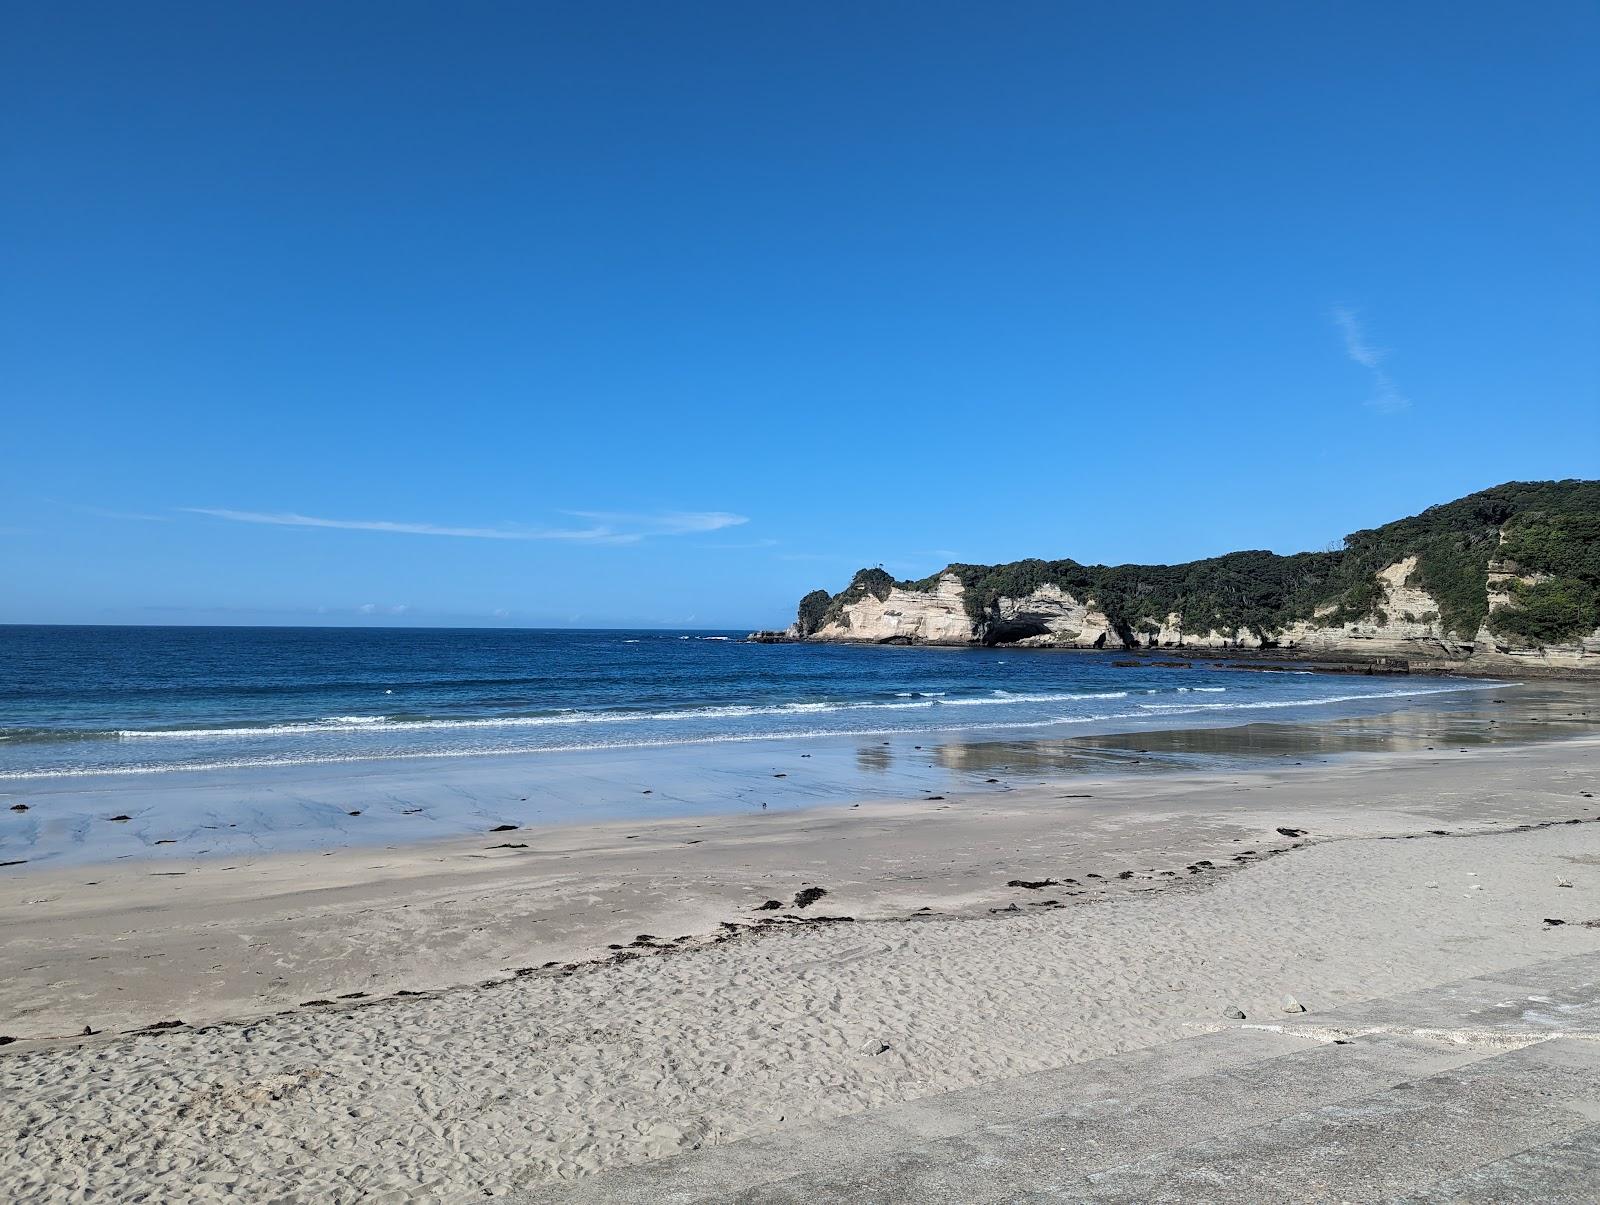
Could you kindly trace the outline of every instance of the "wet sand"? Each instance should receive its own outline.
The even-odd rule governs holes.
[[[0,781],[0,880],[58,867],[137,862],[244,861],[276,853],[396,848],[471,836],[502,826],[537,827],[745,816],[844,806],[867,799],[912,800],[934,794],[975,798],[1058,776],[1252,769],[1331,761],[1352,752],[1400,752],[1554,739],[1600,729],[1600,686],[1565,683],[1464,685],[1462,691],[1287,711],[1293,721],[1243,723],[1248,711],[1185,714],[1182,728],[1062,725],[1059,736],[1045,737],[1035,730],[995,735],[916,733],[887,738],[834,736],[576,752],[405,759],[165,773],[86,775]]]

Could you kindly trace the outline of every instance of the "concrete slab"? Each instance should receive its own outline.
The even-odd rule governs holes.
[[[1343,1036],[1372,1031],[1434,1035],[1472,1044],[1513,1046],[1555,1035],[1600,1039],[1600,955],[1584,955],[1537,964],[1513,975],[1469,979],[1289,1022],[1272,1028],[1313,1037]]]
[[[1222,1139],[1176,1147],[1140,1161],[1088,1177],[1086,1183],[1035,1188],[1041,1199],[1105,1202],[1256,1202],[1267,1199],[1305,1201],[1381,1200],[1421,1192],[1487,1164],[1520,1156],[1529,1150],[1574,1137],[1600,1117],[1600,1044],[1557,1038],[1303,1113],[1289,1115]],[[1567,1187],[1586,1190],[1589,1200],[1600,1200],[1600,1178]]]
[[[1398,1205],[1519,1205],[1592,1205],[1600,1196],[1600,1126],[1590,1126],[1553,1143],[1538,1146],[1508,1158],[1491,1162],[1436,1184],[1419,1193],[1402,1198]]]

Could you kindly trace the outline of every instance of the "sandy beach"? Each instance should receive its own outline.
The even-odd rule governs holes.
[[[1001,792],[762,815],[527,829],[406,847],[275,854],[247,861],[152,862],[34,872],[0,886],[0,1015],[3,1122],[14,1138],[0,1158],[0,1181],[10,1199],[427,1200],[486,1194],[1176,1038],[1225,1024],[1224,1008],[1270,1018],[1286,991],[1314,1010],[1599,947],[1600,851],[1600,739],[1581,737],[1542,743],[1346,755],[1330,766],[1021,779]]]
[[[1600,5],[764,5],[686,4],[15,6],[0,43],[6,255],[0,314],[6,444],[0,531],[0,1205],[702,1205],[1600,1201],[1600,440],[1596,440]]]

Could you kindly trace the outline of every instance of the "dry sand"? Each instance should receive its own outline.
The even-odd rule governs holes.
[[[216,864],[133,866],[18,876],[0,888],[0,1032],[23,1038],[0,1052],[0,1194],[11,1200],[429,1200],[487,1193],[1157,1042],[1220,1025],[1224,1006],[1270,1016],[1286,991],[1314,1010],[1599,948],[1600,864],[1600,741],[1584,739],[1532,746],[1353,758],[1338,766],[1261,773],[1084,779],[990,796],[774,816],[520,832],[414,850],[275,856],[225,869]],[[117,1037],[116,1030],[178,1017],[193,1027]],[[631,944],[639,933],[691,937],[669,950]],[[807,883],[829,892],[804,910],[792,898]],[[299,1007],[359,991],[369,998]],[[1035,890],[1008,881],[1061,880]],[[100,1036],[63,1040],[87,1024]]]

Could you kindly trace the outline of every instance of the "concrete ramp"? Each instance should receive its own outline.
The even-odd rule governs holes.
[[[1532,965],[1506,977],[1470,980],[1278,1025],[1249,1024],[1132,1053],[949,1093],[526,1191],[514,1200],[625,1203],[850,1201],[864,1203],[1369,1201],[1600,1202],[1600,955]]]

